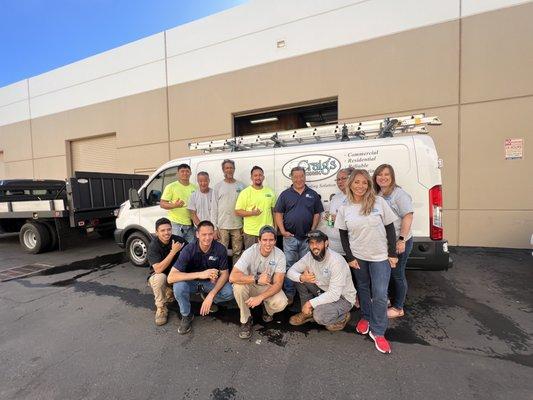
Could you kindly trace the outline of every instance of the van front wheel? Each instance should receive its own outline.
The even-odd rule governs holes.
[[[143,267],[148,266],[147,255],[148,248],[150,241],[143,233],[137,232],[133,232],[128,238],[126,242],[126,249],[127,255],[130,261],[134,266]]]

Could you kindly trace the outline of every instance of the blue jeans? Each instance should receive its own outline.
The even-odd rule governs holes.
[[[291,266],[302,258],[309,250],[308,246],[307,239],[299,239],[295,237],[283,237],[283,251],[286,257],[286,270],[288,270]],[[283,288],[285,294],[289,297],[294,297],[296,290],[293,282],[289,278],[285,277]]]
[[[404,253],[398,255],[398,262],[396,268],[391,270],[391,283],[394,287],[394,294],[393,307],[397,309],[403,309],[405,301],[408,288],[405,271],[408,258],[411,251],[413,247],[413,238],[411,238],[405,242],[405,249]]]
[[[183,238],[189,243],[191,243],[195,238],[195,230],[194,225],[186,225],[180,224],[173,222],[171,222],[172,228],[172,234],[179,236]]]
[[[388,325],[387,308],[389,279],[391,274],[391,267],[388,259],[386,260],[377,262],[367,261],[357,259],[360,269],[350,269],[356,278],[358,295],[361,307],[361,318],[370,322],[370,331],[375,335],[380,336],[384,335]]]
[[[193,280],[191,281],[186,281],[174,282],[173,287],[174,295],[179,305],[180,312],[182,316],[187,316],[191,314],[190,293],[208,293],[213,289],[214,285],[210,280]],[[228,281],[226,283],[214,298],[214,303],[218,303],[232,300],[234,298],[233,293],[232,286]]]

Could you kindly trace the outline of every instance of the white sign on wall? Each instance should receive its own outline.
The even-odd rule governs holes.
[[[524,142],[523,138],[507,138],[504,143],[505,155],[505,160],[522,159],[523,157],[523,150]]]

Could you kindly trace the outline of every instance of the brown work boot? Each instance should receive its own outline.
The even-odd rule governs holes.
[[[302,312],[299,313],[294,315],[290,317],[289,322],[291,325],[296,326],[302,325],[313,320],[313,318],[312,314],[306,314]]]
[[[326,325],[326,329],[333,332],[343,330],[347,323],[350,319],[350,313],[346,313],[342,320],[336,323],[328,325]]]
[[[175,300],[173,291],[171,287],[167,287],[165,293],[165,300],[167,304],[173,303]]]
[[[155,323],[158,327],[167,323],[168,315],[168,311],[166,307],[158,307],[156,311],[155,318]]]

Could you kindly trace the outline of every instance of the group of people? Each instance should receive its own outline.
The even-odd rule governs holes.
[[[407,286],[405,268],[412,245],[411,225],[413,217],[412,199],[396,182],[393,166],[385,164],[379,166],[372,176],[364,169],[344,168],[337,173],[336,181],[339,191],[331,198],[329,211],[325,212],[319,194],[307,186],[305,169],[298,166],[291,170],[292,185],[277,196],[272,189],[263,185],[265,171],[256,165],[251,170],[251,184],[247,185],[234,179],[235,163],[231,160],[224,160],[221,165],[225,178],[211,189],[208,173],[203,171],[197,173],[198,187],[190,182],[191,170],[188,164],[178,165],[178,180],[167,185],[161,197],[160,206],[168,211],[168,217],[156,221],[156,237],[149,246],[147,256],[150,267],[149,283],[153,290],[156,308],[155,324],[166,324],[168,315],[167,304],[175,299],[179,306],[181,317],[178,332],[183,335],[190,331],[194,315],[191,310],[191,294],[199,294],[203,300],[199,311],[202,316],[217,311],[217,305],[234,299],[240,310],[239,338],[250,338],[253,330],[252,308],[261,307],[263,322],[273,321],[273,315],[291,305],[298,293],[301,309],[289,319],[291,325],[300,325],[314,321],[332,332],[344,329],[356,304],[361,307],[361,316],[356,325],[356,332],[372,337],[378,352],[391,353],[391,347],[385,336],[389,318],[403,317]],[[278,233],[283,237],[283,251],[276,246]],[[389,308],[389,282],[395,291]],[[232,250],[232,268],[228,259],[228,248]],[[322,219],[325,226],[321,231],[317,229]]]

